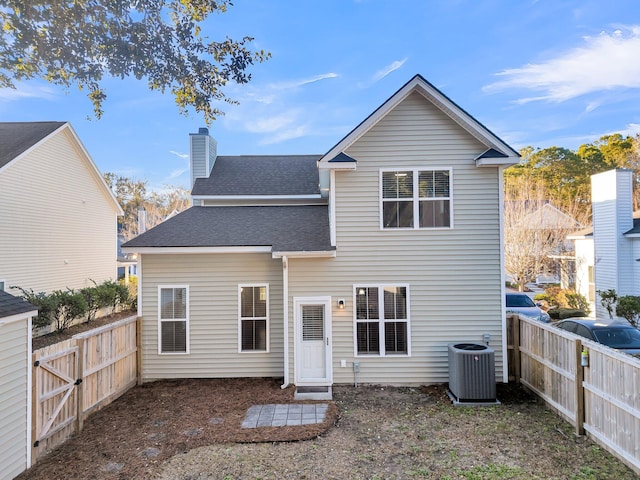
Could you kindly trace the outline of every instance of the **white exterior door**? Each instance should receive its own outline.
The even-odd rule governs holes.
[[[295,378],[297,385],[331,385],[332,381],[331,356],[331,334],[330,330],[331,322],[331,297],[323,298],[301,298],[295,299],[296,328],[295,358],[296,372]]]

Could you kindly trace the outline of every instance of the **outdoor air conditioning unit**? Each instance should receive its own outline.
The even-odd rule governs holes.
[[[448,344],[449,384],[450,391],[458,402],[496,402],[495,366],[495,357],[494,350],[483,344],[470,343]]]

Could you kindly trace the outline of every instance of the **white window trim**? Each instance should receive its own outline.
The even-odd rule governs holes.
[[[353,295],[352,299],[353,311],[353,340],[354,356],[362,358],[376,358],[380,357],[391,358],[406,358],[411,357],[411,339],[410,288],[409,284],[388,282],[380,284],[371,284],[361,283],[353,285]],[[402,287],[406,288],[406,306],[407,316],[406,320],[407,328],[407,354],[386,354],[385,347],[384,325],[387,321],[391,322],[406,321],[393,319],[386,320],[382,318],[377,319],[379,326],[380,352],[377,354],[359,354],[357,344],[357,323],[366,321],[357,319],[356,297],[358,288],[378,288],[378,299],[379,311],[383,316],[384,308],[384,287]]]
[[[186,355],[190,353],[190,293],[189,285],[158,285],[157,295],[158,315],[158,324],[157,326],[158,330],[158,355]],[[181,321],[184,319],[161,319],[161,289],[178,289],[180,288],[184,288],[186,292],[186,317],[184,320],[186,323],[186,352],[162,352],[162,321]]]
[[[450,230],[454,228],[453,195],[453,167],[424,166],[426,167],[417,167],[407,168],[403,167],[383,168],[379,170],[379,225],[381,231],[396,231],[427,230],[431,231],[436,230]],[[413,204],[413,227],[384,228],[383,199],[383,172],[395,172],[399,171],[411,171],[413,174],[413,190],[414,194],[412,198]],[[434,199],[449,200],[450,219],[449,220],[450,226],[446,227],[419,227],[419,209],[420,197],[418,196],[419,188],[418,190],[419,172],[425,172],[426,171],[449,171],[449,197],[434,197]],[[399,199],[388,199],[391,201]],[[410,199],[404,199],[406,202]]]
[[[270,349],[270,312],[269,289],[269,283],[252,283],[248,284],[238,284],[238,353],[247,354],[260,354],[269,353]],[[242,320],[245,319],[249,320],[254,319],[262,319],[262,317],[248,318],[241,317],[241,292],[243,287],[266,287],[266,293],[266,350],[242,350]]]

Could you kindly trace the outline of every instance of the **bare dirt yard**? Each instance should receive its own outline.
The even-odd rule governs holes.
[[[242,379],[238,380],[185,380],[156,382],[132,389],[114,403],[90,417],[83,431],[17,478],[23,480],[82,479],[148,479],[185,480],[222,479],[409,479],[413,478],[482,480],[487,479],[637,479],[633,472],[585,437],[575,437],[572,428],[535,398],[513,385],[500,386],[498,396],[503,404],[489,407],[453,407],[442,386],[415,388],[360,387],[342,386],[334,388],[334,396],[324,423],[310,426],[243,429],[241,423],[249,406],[256,404],[293,402],[293,388],[281,390],[278,381],[270,379]]]

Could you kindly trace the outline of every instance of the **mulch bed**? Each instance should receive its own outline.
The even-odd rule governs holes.
[[[249,407],[256,404],[280,404],[293,403],[294,387],[280,389],[281,379],[190,379],[152,382],[132,389],[105,409],[90,416],[82,432],[74,436],[17,478],[22,479],[112,478],[116,479],[151,478],[156,467],[169,457],[199,447],[216,443],[281,442],[311,439],[323,434],[335,423],[338,411],[334,402],[327,402],[329,406],[324,423],[299,426],[258,428],[252,429],[240,428]],[[318,403],[305,401],[296,403]]]

